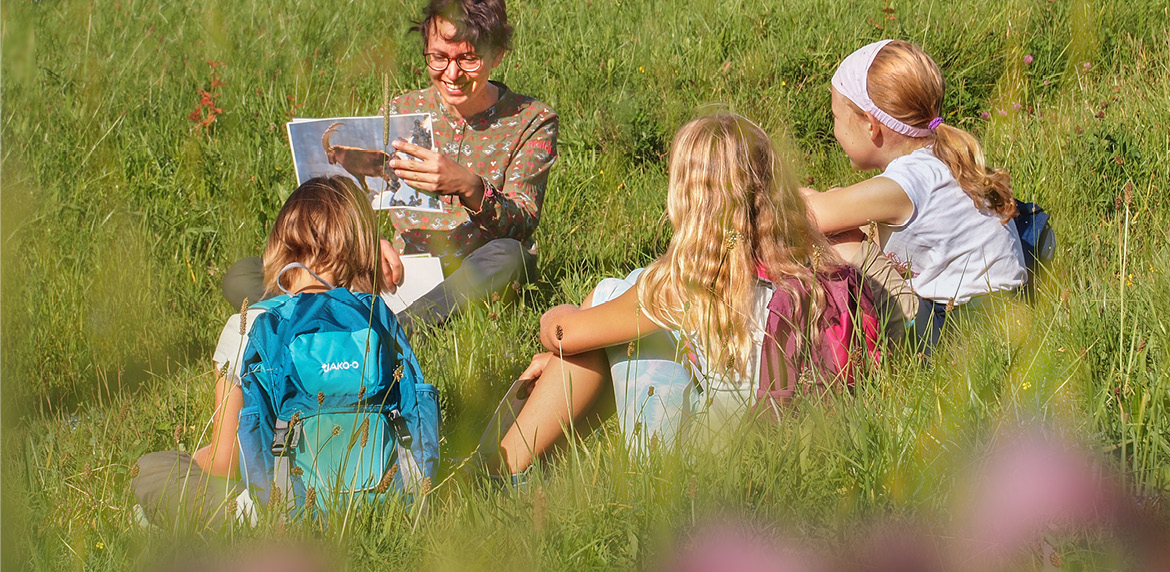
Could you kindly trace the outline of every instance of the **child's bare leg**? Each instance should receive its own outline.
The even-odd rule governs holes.
[[[548,452],[559,442],[568,430],[571,416],[574,424],[588,411],[602,393],[608,389],[609,366],[604,351],[598,350],[561,358],[553,357],[536,383],[531,395],[500,444],[501,468],[513,474],[527,469],[535,459]]]

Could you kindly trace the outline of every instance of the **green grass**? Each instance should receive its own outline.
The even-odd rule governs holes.
[[[419,522],[395,507],[366,507],[346,530],[293,527],[284,534],[319,538],[355,569],[384,569],[388,563],[447,569],[627,569],[652,565],[678,531],[711,513],[734,512],[818,539],[831,539],[866,515],[943,512],[966,455],[1005,425],[1036,419],[1060,425],[1101,450],[1135,492],[1160,492],[1169,484],[1170,275],[1165,267],[1170,201],[1170,16],[1158,1],[958,2],[880,2],[701,0],[697,2],[518,0],[508,3],[517,41],[495,77],[550,104],[561,116],[560,159],[552,174],[539,236],[542,277],[520,306],[479,306],[415,344],[425,372],[443,391],[445,456],[467,454],[502,391],[535,351],[537,318],[551,304],[579,301],[601,277],[623,274],[662,253],[671,231],[661,216],[665,195],[664,157],[673,130],[695,114],[719,105],[748,115],[790,146],[802,179],[821,189],[860,180],[833,141],[827,84],[838,60],[865,42],[889,36],[916,41],[937,58],[949,81],[946,120],[978,134],[992,163],[1010,170],[1018,197],[1038,201],[1053,214],[1060,243],[1057,263],[1030,307],[1011,307],[953,332],[930,369],[893,353],[855,389],[827,405],[801,403],[780,426],[746,435],[717,452],[627,460],[611,424],[545,467],[531,492],[509,495],[452,479],[435,486],[430,514]],[[223,272],[236,257],[259,254],[269,223],[296,182],[282,125],[291,117],[377,113],[384,71],[398,92],[426,84],[417,38],[404,33],[418,3],[188,3],[124,0],[115,3],[7,2],[1,8],[2,292],[4,564],[35,570],[120,570],[141,565],[163,542],[130,526],[127,472],[143,451],[197,447],[211,408],[210,348],[230,310],[218,292]],[[205,130],[188,118],[204,90],[213,91],[223,114]],[[207,535],[212,543],[273,537],[277,528]],[[1091,569],[1095,551],[1078,551],[1072,569]]]

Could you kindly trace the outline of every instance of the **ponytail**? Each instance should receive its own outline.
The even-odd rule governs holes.
[[[980,210],[998,215],[1004,224],[1016,216],[1017,210],[1010,182],[1010,175],[1002,169],[988,168],[980,144],[972,135],[964,130],[941,123],[935,130],[934,155],[946,165],[960,186]]]
[[[867,71],[867,91],[874,104],[882,111],[905,124],[926,133],[929,128],[934,132],[933,152],[936,157],[945,164],[961,187],[981,211],[998,215],[1005,225],[1017,212],[1010,184],[1010,177],[1005,170],[988,168],[980,145],[972,135],[964,130],[941,123],[940,117],[945,87],[945,81],[936,63],[916,45],[900,40],[893,40],[884,45],[874,57]]]

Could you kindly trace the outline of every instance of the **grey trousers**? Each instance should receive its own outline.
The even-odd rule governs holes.
[[[216,477],[203,472],[187,452],[164,451],[146,454],[137,460],[137,475],[133,477],[130,484],[132,492],[150,523],[168,530],[185,525],[198,529],[216,528],[235,517],[236,511],[231,505],[245,489],[243,482]]]
[[[443,260],[446,279],[396,317],[409,336],[416,328],[440,324],[473,303],[490,299],[494,294],[505,300],[515,298],[519,292],[519,287],[535,280],[537,258],[515,239],[506,238],[492,240],[474,251],[462,260]],[[262,299],[264,294],[264,280],[260,258],[245,258],[239,260],[230,267],[223,281],[223,292],[229,303],[238,310],[245,296],[254,301]]]

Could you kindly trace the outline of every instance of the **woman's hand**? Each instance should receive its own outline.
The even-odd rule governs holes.
[[[394,174],[416,189],[433,192],[444,195],[457,195],[466,207],[474,211],[479,211],[482,206],[484,190],[483,179],[464,166],[452,160],[443,154],[402,140],[392,141],[392,146],[398,151],[415,157],[420,160],[396,159],[390,160],[390,165],[394,170]]]

